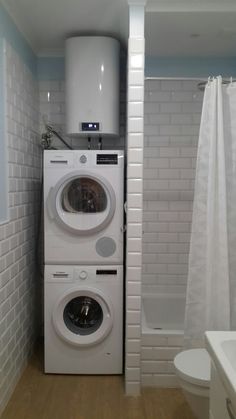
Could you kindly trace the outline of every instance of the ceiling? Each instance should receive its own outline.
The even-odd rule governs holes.
[[[41,54],[60,53],[64,46],[64,40],[70,36],[79,35],[106,35],[115,37],[125,44],[128,36],[128,5],[126,0],[1,0],[19,28],[33,48],[35,52]]]
[[[145,23],[146,55],[167,57],[186,56],[236,56],[236,0],[147,0]],[[117,38],[126,46],[128,35],[128,7],[127,0],[1,0],[36,53],[40,55],[62,55],[64,47],[64,40],[68,37],[74,35],[108,35]]]
[[[150,12],[146,13],[145,23],[146,55],[168,57],[185,56],[215,56],[219,57],[236,56],[236,12],[188,12],[185,11],[181,12]]]

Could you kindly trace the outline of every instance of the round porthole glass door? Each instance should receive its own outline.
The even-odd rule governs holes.
[[[97,331],[101,325],[103,320],[103,312],[100,304],[94,299],[90,297],[86,296],[79,296],[69,301],[65,307],[63,315],[64,321],[68,329],[73,333],[84,336],[91,334]]]
[[[108,201],[106,192],[103,186],[98,182],[94,179],[89,178],[85,177],[79,177],[81,178],[76,178],[68,182],[61,192],[61,205],[64,211],[68,213],[87,214],[96,213],[100,213],[106,211]]]
[[[50,210],[55,216],[57,222],[63,227],[68,230],[81,235],[87,235],[96,233],[102,230],[109,224],[113,217],[115,211],[116,201],[114,190],[108,181],[101,177],[96,177],[89,174],[81,173],[73,173],[62,178],[55,187],[51,189],[48,197]]]
[[[71,289],[61,297],[54,307],[52,315],[52,320],[56,331],[62,339],[72,344],[80,346],[87,346],[96,344],[104,339],[108,335],[112,328],[113,322],[113,310],[112,305],[108,297],[105,297],[100,290],[92,289],[86,288],[88,289]]]

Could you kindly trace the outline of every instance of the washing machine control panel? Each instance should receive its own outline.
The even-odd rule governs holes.
[[[93,283],[101,282],[105,280],[112,281],[117,279],[119,275],[118,276],[119,272],[117,268],[112,266],[106,266],[102,268],[101,267],[87,266],[83,266],[79,267],[75,267],[73,277],[74,281],[84,281],[88,282]]]
[[[82,280],[86,280],[88,276],[88,273],[84,270],[80,271],[78,273],[78,279]]]

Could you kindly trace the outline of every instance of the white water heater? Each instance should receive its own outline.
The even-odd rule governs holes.
[[[66,41],[66,114],[66,128],[67,134],[74,136],[119,136],[119,50],[120,52],[119,42],[113,38],[101,36],[81,36],[71,38]]]

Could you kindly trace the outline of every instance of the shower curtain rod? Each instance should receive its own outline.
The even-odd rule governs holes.
[[[176,81],[180,80],[181,82],[181,80],[186,81],[184,80],[191,81],[205,81],[209,80],[205,77],[204,78],[198,77],[166,77],[157,76],[157,77],[148,76],[144,78],[146,79],[144,80],[178,80]]]
[[[145,81],[148,80],[153,80],[180,81],[195,81],[199,82],[198,85],[197,84],[199,90],[204,91],[205,87],[207,84],[209,80],[209,78],[193,77],[163,77],[160,76],[156,77],[144,77]],[[223,84],[229,84],[233,82],[236,82],[236,79],[232,77],[228,77],[223,79]]]
[[[158,76],[156,77],[148,76],[143,79],[148,80],[171,80],[176,81],[180,80],[185,81],[203,81],[208,82],[208,78],[204,77],[205,78],[199,77],[164,77]],[[227,77],[222,79],[224,80],[222,81],[227,82],[232,82],[236,81],[234,77]]]

